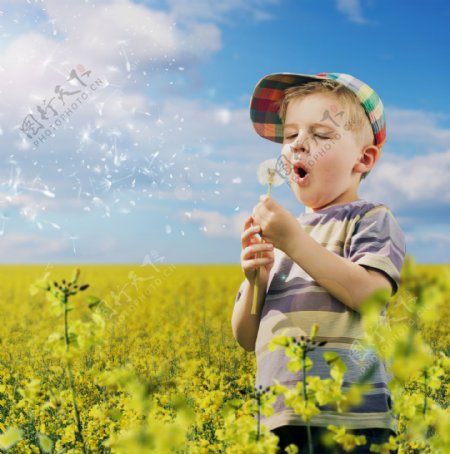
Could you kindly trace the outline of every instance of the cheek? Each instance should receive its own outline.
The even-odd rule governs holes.
[[[284,159],[282,160],[290,159],[290,146],[287,144],[285,144],[282,146],[281,153],[280,157]]]
[[[337,143],[326,149],[326,145],[316,152],[313,158],[317,164],[316,167],[320,173],[334,179],[338,179],[348,174],[353,163],[352,156],[346,152],[346,147]]]
[[[324,148],[314,154],[311,158],[311,164],[314,164],[316,171],[322,174],[327,176],[340,173],[342,169],[342,161],[339,157],[338,150],[332,146],[327,150]]]
[[[292,171],[293,169],[294,161],[294,157],[291,151],[291,149],[289,145],[283,145],[280,157],[277,166],[288,172]]]

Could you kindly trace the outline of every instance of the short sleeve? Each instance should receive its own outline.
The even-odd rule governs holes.
[[[360,265],[376,269],[384,273],[390,280],[392,287],[392,296],[396,293],[400,284],[400,275],[406,252],[405,236],[393,214],[390,209],[383,205],[368,210],[356,223],[355,227],[350,243],[348,257],[351,261]]]

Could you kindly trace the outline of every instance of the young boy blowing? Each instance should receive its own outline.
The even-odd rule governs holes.
[[[242,236],[241,265],[246,277],[238,292],[232,317],[233,336],[247,352],[255,351],[257,364],[256,386],[264,388],[274,384],[274,379],[291,389],[302,377],[302,372],[292,373],[287,368],[288,359],[281,347],[269,353],[268,346],[271,340],[283,333],[288,336],[307,336],[313,323],[320,326],[318,339],[327,341],[326,346],[309,353],[315,365],[307,374],[329,378],[329,369],[323,359],[323,351],[330,350],[338,353],[348,368],[344,378],[345,387],[357,382],[366,373],[352,355],[352,345],[364,336],[359,309],[365,299],[380,287],[390,289],[393,295],[397,292],[405,253],[404,235],[389,208],[380,203],[363,200],[357,194],[359,185],[377,162],[386,136],[385,116],[381,100],[370,87],[350,75],[334,73],[323,73],[315,76],[288,74],[273,74],[265,77],[256,85],[251,102],[251,118],[255,129],[262,137],[282,144],[283,167],[294,195],[307,209],[297,218],[272,198],[263,195],[244,225]],[[317,438],[329,424],[344,425],[354,433],[366,435],[367,445],[353,452],[368,452],[369,444],[386,442],[392,431],[397,432],[396,422],[389,413],[392,406],[385,366],[381,359],[371,357],[373,372],[369,379],[372,389],[364,397],[364,403],[341,414],[328,405],[310,423]],[[280,449],[292,442],[300,446],[305,440],[305,424],[299,415],[283,404],[283,396],[279,396],[272,416],[263,419],[262,423],[280,437]],[[254,284],[259,267],[259,289],[256,315],[251,314]]]

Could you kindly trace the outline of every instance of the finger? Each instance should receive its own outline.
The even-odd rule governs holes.
[[[265,243],[258,243],[246,247],[242,252],[241,257],[244,259],[248,259],[252,257],[257,253],[268,253],[273,251],[273,247],[271,244]]]
[[[260,209],[261,203],[261,202],[260,202],[254,206],[252,213],[252,217],[255,222],[255,218],[256,212]]]
[[[244,252],[241,253],[241,263],[243,263],[247,261],[262,258],[268,258],[273,261],[274,261],[274,253],[271,251],[265,251],[257,254],[251,253],[247,254]]]
[[[259,267],[262,266],[266,265],[272,262],[274,258],[270,257],[263,257],[261,258],[256,258],[248,260],[243,261],[242,263],[242,267],[244,271],[246,270],[251,271],[249,270],[254,270]]]
[[[244,264],[249,263],[255,263],[255,259],[257,261],[261,259],[264,259],[264,263],[261,262],[259,265],[265,265],[268,263],[272,263],[274,262],[274,258],[273,254],[262,253],[262,255],[253,255],[246,257],[241,257],[241,266],[244,267]],[[250,269],[254,269],[254,264],[253,266],[252,264],[253,268],[251,266]]]
[[[246,229],[241,235],[241,240],[242,246],[243,248],[247,246],[251,237],[259,233],[261,229],[261,227],[257,225],[256,225]]]
[[[254,221],[253,217],[251,216],[249,216],[246,220],[244,224],[244,229],[247,229]]]

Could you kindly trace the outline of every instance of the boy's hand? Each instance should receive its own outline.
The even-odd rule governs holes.
[[[260,226],[255,224],[254,218],[250,216],[246,221],[244,225],[244,229],[241,236],[242,245],[241,260],[241,266],[247,279],[251,285],[254,285],[256,276],[256,269],[260,266],[260,283],[263,287],[266,285],[270,271],[273,265],[274,259],[273,245],[269,242],[263,242],[261,238],[256,236],[261,232]],[[258,253],[258,257],[256,257],[256,253]]]
[[[280,205],[272,198],[264,194],[260,199],[261,201],[255,207],[253,211],[253,217],[257,225],[261,226],[261,236],[267,241],[273,244],[277,248],[289,255],[289,250],[293,242],[298,241],[299,237],[303,231],[299,223],[289,211]]]

